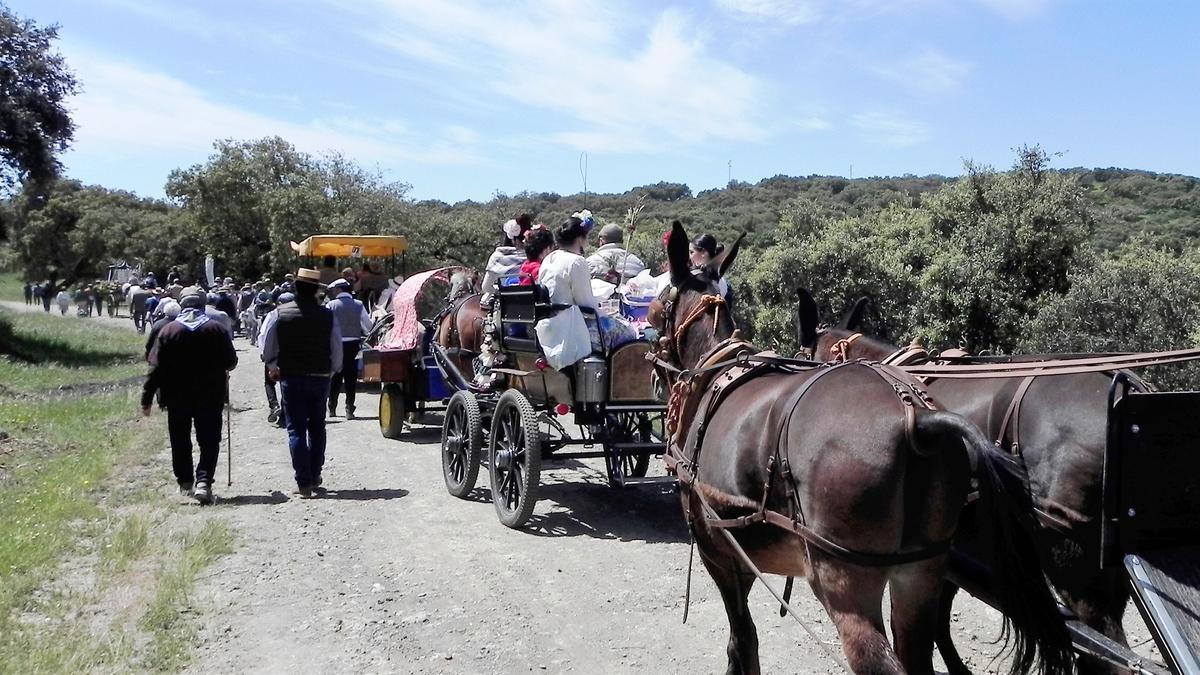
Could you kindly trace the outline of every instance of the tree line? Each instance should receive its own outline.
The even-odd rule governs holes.
[[[693,233],[708,232],[725,242],[747,232],[746,247],[732,278],[746,332],[761,345],[787,351],[795,349],[793,311],[797,286],[811,289],[828,318],[862,294],[876,298],[869,328],[894,342],[921,341],[933,349],[959,347],[976,352],[1164,349],[1194,344],[1200,335],[1200,191],[1197,178],[1121,169],[1051,169],[1051,157],[1039,147],[1019,147],[1011,168],[1001,171],[968,162],[961,177],[926,176],[850,179],[834,176],[776,177],[695,193],[684,183],[661,182],[614,194],[498,193],[486,201],[411,200],[408,186],[336,154],[317,156],[299,151],[282,137],[217,141],[208,161],[170,173],[162,201],[61,177],[56,155],[68,146],[74,130],[64,103],[78,88],[62,57],[51,49],[57,28],[35,26],[0,6],[0,185],[8,197],[0,202],[0,234],[28,277],[71,284],[98,279],[113,260],[138,260],[145,268],[198,278],[206,254],[217,258],[218,274],[243,280],[288,272],[297,264],[288,242],[318,233],[403,234],[411,242],[406,264],[411,271],[453,263],[479,268],[500,237],[500,223],[522,212],[552,226],[576,210],[588,207],[600,222],[626,225],[628,247],[653,266],[662,262],[661,233],[677,218]],[[1187,368],[1161,375],[1166,384],[1200,383]]]

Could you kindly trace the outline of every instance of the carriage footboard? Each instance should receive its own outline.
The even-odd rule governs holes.
[[[1134,599],[1162,653],[1174,672],[1186,675],[1200,675],[1200,547],[1149,551],[1125,556],[1124,563],[1129,575]]]

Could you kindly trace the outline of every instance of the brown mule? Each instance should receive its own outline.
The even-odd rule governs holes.
[[[701,370],[736,341],[733,324],[715,285],[737,256],[738,242],[703,270],[688,270],[686,233],[677,221],[667,242],[673,284],[651,305],[650,320],[664,337],[661,358],[691,375],[674,377],[672,410],[680,430],[671,445],[684,489],[682,503],[703,562],[720,591],[729,618],[728,673],[759,673],[757,634],[746,601],[755,578],[704,510],[707,503],[721,520],[747,518],[750,525],[729,530],[758,568],[767,573],[805,577],[837,628],[848,667],[859,673],[930,673],[946,547],[955,533],[975,467],[984,521],[991,525],[989,560],[998,571],[1014,638],[1012,672],[1067,673],[1071,667],[1069,641],[1039,567],[1032,539],[1032,510],[1022,470],[1008,457],[996,452],[977,429],[954,413],[908,409],[898,392],[911,384],[859,363],[835,368],[765,368],[722,395],[710,393],[728,370]],[[810,533],[807,537],[758,518],[767,513],[784,514]],[[888,641],[883,623],[882,595],[890,584],[893,642]]]
[[[437,343],[444,348],[460,372],[469,375],[472,371],[472,360],[479,355],[483,342],[485,313],[480,304],[481,294],[475,293],[452,300],[448,310],[438,321],[436,336]]]
[[[1019,454],[1028,472],[1035,501],[1045,514],[1037,539],[1047,562],[1047,576],[1065,603],[1085,624],[1128,647],[1122,619],[1129,596],[1128,583],[1120,569],[1101,569],[1099,562],[1103,459],[1107,438],[1108,391],[1113,373],[1085,373],[1039,377],[1023,387],[1022,378],[966,379],[930,379],[926,385],[929,393],[978,426],[990,439]],[[856,332],[866,303],[860,299],[845,315],[837,327],[818,329],[816,306],[806,291],[800,291],[800,346],[812,349],[816,361],[830,361],[838,351],[845,359],[885,360],[901,348]],[[944,590],[944,608],[937,645],[951,672],[966,672],[949,636],[949,605],[957,588]],[[1115,673],[1126,670],[1083,656],[1079,662],[1080,673]],[[1011,412],[1015,396],[1021,396],[1019,439],[1014,436]]]

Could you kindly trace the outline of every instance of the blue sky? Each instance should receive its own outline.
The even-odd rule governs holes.
[[[959,173],[964,157],[1006,168],[1016,146],[1029,142],[1063,153],[1058,166],[1116,166],[1200,175],[1200,49],[1200,3],[1099,0],[697,0],[691,2],[559,0],[497,2],[434,0],[5,0],[21,16],[61,25],[60,46],[85,89],[72,103],[78,128],[74,148],[63,158],[71,177],[160,197],[169,171],[204,161],[217,138],[247,139],[279,134],[307,152],[338,151],[411,186],[415,198],[486,199],[495,191],[581,191],[580,154],[587,153],[589,191],[612,192],[662,180],[688,183],[695,191],[725,185],[730,160],[734,179],[752,181],[778,174],[877,175]]]

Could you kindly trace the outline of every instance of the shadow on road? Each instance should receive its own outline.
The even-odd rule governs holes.
[[[339,490],[331,489],[319,498],[324,499],[365,501],[366,500],[387,500],[403,498],[409,494],[409,491],[402,489],[359,489]]]
[[[232,506],[245,505],[275,505],[285,503],[290,500],[283,492],[276,490],[267,495],[258,494],[250,495],[237,495],[229,497],[223,497],[218,501],[218,505],[228,505]]]
[[[644,541],[650,543],[680,543],[688,541],[688,533],[680,510],[679,499],[669,484],[634,486],[618,489],[591,483],[563,483],[542,486],[538,496],[543,500],[556,502],[561,508],[550,513],[534,515],[524,530],[536,536],[557,537],[588,536],[601,539],[615,539],[623,541]],[[484,493],[490,498],[490,491]]]

